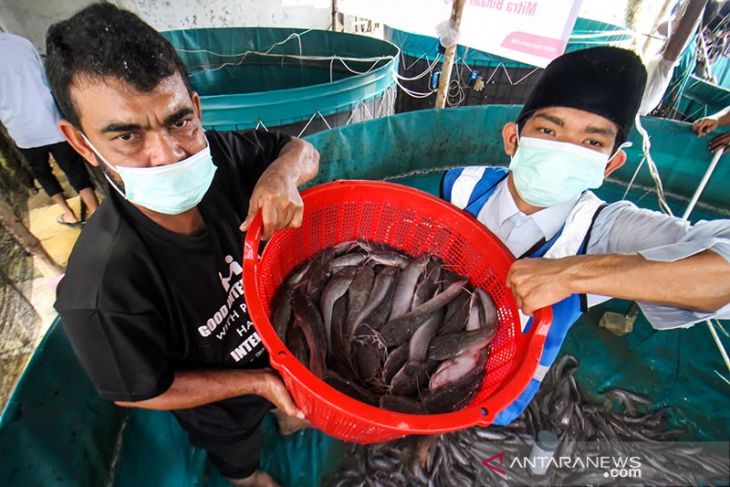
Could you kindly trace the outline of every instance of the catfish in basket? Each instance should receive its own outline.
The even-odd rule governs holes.
[[[424,414],[452,411],[468,403],[481,386],[490,343],[497,330],[498,319],[495,305],[487,293],[469,284],[467,278],[451,271],[438,256],[427,254],[413,257],[386,246],[365,241],[350,241],[323,250],[293,270],[283,282],[272,302],[272,322],[277,332],[292,353],[316,375],[346,395],[372,405],[403,412]]]

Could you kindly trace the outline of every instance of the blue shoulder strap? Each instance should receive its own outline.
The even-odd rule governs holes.
[[[497,184],[507,177],[509,171],[507,167],[490,166],[486,166],[482,175],[472,191],[465,209],[467,211],[476,217],[483,206],[496,189]],[[441,182],[441,194],[442,198],[453,203],[453,195],[452,191],[456,181],[462,174],[465,168],[457,168],[446,171],[443,176]]]
[[[540,368],[542,372],[533,377],[527,387],[514,402],[498,413],[493,424],[498,425],[506,425],[510,423],[522,413],[534,396],[541,384],[542,376],[547,371],[559,354],[563,342],[568,332],[577,319],[587,310],[586,294],[574,294],[551,306],[553,310],[553,322],[547,336],[540,360]],[[591,225],[576,255],[585,255],[592,229],[597,217],[606,205],[604,204],[595,211]],[[531,256],[542,256],[551,247],[553,242],[547,242]],[[531,326],[531,318],[527,326]]]
[[[539,240],[536,244],[522,255],[518,257],[521,258],[528,257],[532,258],[536,258],[543,257],[547,252],[555,243],[562,233],[564,229],[564,224],[556,234],[547,241],[543,238]]]

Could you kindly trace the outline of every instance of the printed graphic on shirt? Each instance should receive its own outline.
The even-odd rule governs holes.
[[[231,255],[227,255],[224,260],[227,266],[227,271],[219,272],[218,276],[222,287],[226,294],[226,300],[206,322],[197,328],[202,337],[224,341],[233,342],[234,347],[229,353],[231,359],[235,362],[239,362],[245,358],[259,357],[264,351],[260,337],[255,330],[248,314],[243,292],[242,267]],[[229,332],[233,328],[237,337],[242,340],[227,340]],[[253,357],[248,356],[253,353]]]

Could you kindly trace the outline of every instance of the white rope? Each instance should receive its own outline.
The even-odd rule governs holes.
[[[317,114],[319,114],[323,121],[324,121],[325,125],[328,129],[332,129],[331,125],[330,125],[327,120],[319,111],[318,109]]]
[[[400,52],[401,59],[404,65],[404,69],[405,71],[409,71],[411,67],[412,67],[419,61],[425,57],[426,57],[427,53],[422,54],[422,55],[413,61],[410,65],[406,65],[406,64],[403,51]]]
[[[370,73],[368,72],[372,71],[379,62],[386,58],[393,59],[393,57],[391,56],[380,58],[375,61],[367,71],[361,72],[355,70],[349,67],[346,63],[344,58],[337,56],[335,56],[334,60],[338,60],[347,70],[354,74],[360,75]],[[368,61],[371,59],[356,59],[359,61],[365,60]],[[352,61],[352,59],[349,60]]]
[[[321,118],[327,128],[328,129],[332,129],[332,127],[329,123],[324,115],[318,110],[310,117],[308,121],[299,133],[297,137],[301,137],[314,119],[318,116]]]
[[[625,30],[609,31],[596,31],[595,33],[577,34],[570,34],[569,40],[587,39],[608,37],[617,36],[635,35],[650,36],[650,34],[646,34],[636,31],[629,29],[623,29]]]
[[[504,66],[503,64],[503,69],[508,78],[510,82],[510,84],[514,86],[519,84],[530,76],[538,70],[541,68],[537,67],[532,70],[524,76],[515,82],[514,83],[512,82],[508,72]]]
[[[302,138],[301,137],[319,112],[315,112],[310,118],[302,129],[297,136],[298,138]]]
[[[362,105],[363,110],[368,117],[370,117],[366,120],[372,120],[375,118],[370,110],[367,105],[368,104],[363,102]]]
[[[706,323],[712,337],[716,344],[719,351],[728,370],[730,372],[730,359],[716,331],[713,326],[712,322],[708,319]]]
[[[269,131],[268,127],[264,124],[262,120],[259,119],[256,126],[254,130],[258,130],[261,126],[265,131],[269,132]]]
[[[624,200],[626,199],[642,167],[646,160],[646,159],[645,155],[641,160],[634,173],[621,199]]]
[[[662,182],[658,169],[651,155],[651,146],[650,137],[648,133],[641,124],[640,116],[637,113],[635,120],[636,127],[642,138],[642,150],[652,178],[656,186],[659,205],[662,211],[673,217],[673,213],[666,200]]]
[[[346,60],[350,62],[373,62],[372,66],[365,72],[352,71],[356,74],[364,74],[372,70],[379,62],[387,60],[388,61],[395,58],[392,56],[382,56],[365,58],[333,56],[316,56],[288,54],[271,54],[264,52],[250,52],[236,62],[227,62],[210,69],[210,67],[191,73],[190,76],[195,76],[202,73],[211,72],[219,70],[229,66],[238,66],[242,64],[248,54],[255,54],[259,56],[265,57],[286,59],[317,61],[328,61],[332,62],[338,60],[344,64]],[[199,68],[204,66],[193,66]]]
[[[466,92],[461,73],[464,66],[471,72],[471,69],[466,62],[466,58],[468,51],[468,47],[466,49],[460,63],[455,66],[457,68],[456,73],[456,78],[451,80],[448,91],[446,101],[447,104],[452,107],[461,105],[466,99]],[[458,94],[459,97],[457,102],[452,102],[451,98]],[[452,94],[452,89],[454,85],[456,88],[455,94]]]
[[[464,91],[461,86],[459,81],[455,79],[451,79],[449,84],[446,101],[447,105],[452,107],[460,105],[466,98]],[[452,102],[450,99],[458,95],[458,102]],[[452,93],[452,89],[455,87],[456,89],[455,93]]]
[[[249,50],[231,54],[225,54],[205,49],[195,49],[175,48],[177,52],[196,53],[206,53],[221,57],[236,57],[248,55],[248,54],[258,52]],[[300,33],[292,33],[285,39],[272,44],[264,53],[268,53],[276,47],[284,44],[293,38],[297,37],[299,44],[300,55],[302,51],[301,40],[301,36],[313,31],[313,29],[308,29]]]
[[[720,320],[714,319],[716,320],[713,320],[715,324],[723,333],[726,337],[730,338],[730,333],[729,335],[726,329],[725,329]]]
[[[417,75],[413,77],[408,77],[397,74],[398,78],[403,81],[414,81],[418,80],[422,78],[427,74],[431,73],[440,59],[440,52],[434,60],[424,71]]]
[[[247,50],[243,52],[231,54],[224,54],[204,49],[192,49],[176,48],[177,52],[198,53],[202,52],[221,57],[242,57],[237,63],[225,63],[213,69],[206,69],[196,72],[190,74],[190,76],[194,76],[204,72],[216,71],[227,66],[237,66],[243,63],[243,62],[249,54],[255,54],[263,56],[270,55],[269,53],[276,47],[284,44],[293,38],[297,38],[300,56],[302,55],[302,51],[301,36],[313,31],[313,29],[308,29],[300,33],[292,33],[284,40],[274,43],[264,52]]]
[[[330,61],[331,66],[333,61],[338,59],[345,60],[352,62],[373,62],[373,66],[365,72],[357,72],[357,74],[364,74],[372,70],[378,62],[386,60],[389,61],[395,58],[391,56],[359,57],[346,57],[334,55],[330,56],[325,56],[303,55],[301,36],[313,31],[309,29],[301,33],[292,33],[284,40],[274,43],[267,49],[263,51],[251,50],[230,54],[224,54],[206,49],[191,49],[177,48],[177,52],[194,53],[205,53],[224,58],[241,58],[236,61],[225,62],[215,67],[194,66],[195,68],[204,67],[205,69],[191,73],[190,76],[195,76],[203,73],[216,71],[224,68],[228,66],[238,66],[242,64],[249,55],[255,55],[263,57],[270,57],[283,59],[290,59],[302,61]],[[299,55],[293,54],[271,54],[273,49],[290,41],[292,39],[298,39]]]
[[[413,91],[401,84],[396,76],[395,80],[398,87],[405,93],[409,96],[416,98],[426,98],[434,94],[437,90],[432,90],[427,93],[422,93]]]
[[[515,86],[522,82],[541,68],[536,67],[521,78],[518,81],[514,82],[512,80],[507,69],[502,61],[500,61],[490,76],[485,82],[485,85],[488,85],[496,74],[500,67],[504,72],[507,78],[507,79],[511,86]]]
[[[730,380],[729,380],[722,375],[719,371],[715,370],[713,371],[723,380],[729,385],[730,385]]]
[[[350,124],[357,113],[357,111],[359,107],[363,102],[364,101],[360,100],[357,105],[356,105],[352,111],[352,112],[347,120],[344,125],[346,126]]]

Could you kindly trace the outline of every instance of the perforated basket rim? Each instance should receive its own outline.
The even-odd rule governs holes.
[[[351,421],[363,423],[363,427],[376,427],[382,430],[380,437],[386,439],[411,434],[425,434],[447,432],[479,424],[485,426],[491,423],[498,412],[519,396],[531,379],[537,367],[552,316],[551,308],[536,311],[534,325],[524,335],[528,341],[524,356],[511,380],[506,380],[486,399],[475,404],[474,402],[455,412],[423,415],[400,413],[371,406],[344,395],[321,380],[295,359],[273,329],[260,298],[258,278],[259,264],[258,249],[262,228],[260,213],[254,220],[247,233],[244,246],[244,290],[249,313],[260,336],[270,355],[272,366],[279,371],[290,389],[295,385],[297,390],[292,392],[294,396],[303,390]],[[331,182],[310,188],[302,192],[306,212],[306,202],[326,192],[337,191],[351,198],[353,194],[365,194],[374,191],[398,192],[403,197],[429,200],[429,204],[440,206],[439,211],[450,212],[449,217],[471,220],[472,230],[479,232],[486,238],[492,239],[505,254],[511,257],[509,250],[479,222],[467,213],[425,192],[393,183],[370,181],[349,180]],[[509,300],[513,310],[513,316],[519,316],[511,294]],[[311,422],[317,426],[317,418],[310,418]],[[267,257],[264,250],[262,261]]]

